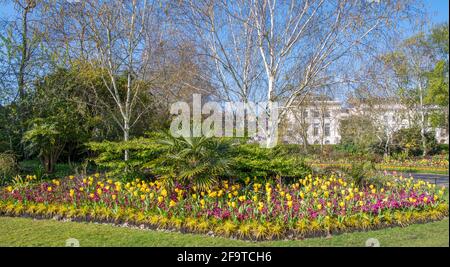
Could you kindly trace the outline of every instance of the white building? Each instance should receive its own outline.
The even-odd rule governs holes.
[[[340,121],[344,118],[350,115],[360,115],[369,117],[373,122],[384,130],[388,136],[401,129],[410,127],[418,116],[415,112],[398,103],[385,101],[383,104],[373,105],[360,105],[345,109],[341,102],[332,100],[315,100],[291,109],[286,118],[285,129],[282,139],[283,143],[294,143],[303,144],[306,138],[308,144],[338,144],[341,139],[339,128]],[[449,133],[444,129],[438,128],[435,131],[438,143],[449,144]]]

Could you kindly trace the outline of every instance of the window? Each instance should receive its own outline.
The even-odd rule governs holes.
[[[329,135],[330,137],[330,125],[329,123],[325,123],[324,128],[324,135],[328,137]]]
[[[324,112],[324,117],[326,118],[330,118],[331,117],[330,113],[331,112],[327,110],[325,111]]]
[[[320,143],[318,142],[320,141],[316,140],[314,142],[315,145],[318,145]]]
[[[325,144],[330,144],[330,142],[331,141],[327,140],[326,139]]]
[[[314,123],[313,126],[313,136],[318,136],[319,134],[319,123]]]
[[[313,116],[314,118],[318,118],[319,116],[319,112],[315,110],[314,112],[313,110]]]
[[[446,129],[442,129],[440,133],[441,138],[442,137],[444,137],[448,134],[447,133]]]

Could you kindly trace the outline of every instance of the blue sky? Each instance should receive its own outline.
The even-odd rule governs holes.
[[[449,0],[425,0],[425,5],[429,14],[432,23],[437,23],[448,22],[449,20]]]
[[[435,24],[449,21],[449,0],[423,0],[428,13],[431,20],[432,24]],[[9,17],[15,13],[14,9],[12,4],[3,4],[0,8],[0,18],[5,18]],[[12,1],[7,1],[10,2]]]

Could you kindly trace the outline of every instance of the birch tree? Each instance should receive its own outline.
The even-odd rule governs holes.
[[[100,99],[101,103],[109,107],[114,120],[123,132],[123,140],[127,142],[130,138],[130,131],[146,111],[146,109],[137,112],[137,105],[141,105],[141,93],[146,89],[142,77],[146,70],[149,55],[144,52],[147,40],[145,35],[148,27],[149,20],[155,11],[155,5],[146,1],[108,1],[94,0],[85,2],[85,13],[87,21],[87,39],[93,44],[95,61],[90,61],[93,67],[102,69],[102,79],[112,101],[108,102]],[[129,159],[129,154],[126,149],[124,157],[125,162]]]

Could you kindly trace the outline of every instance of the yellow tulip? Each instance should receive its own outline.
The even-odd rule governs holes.
[[[287,201],[287,205],[290,209],[292,207],[293,203],[292,201]]]

